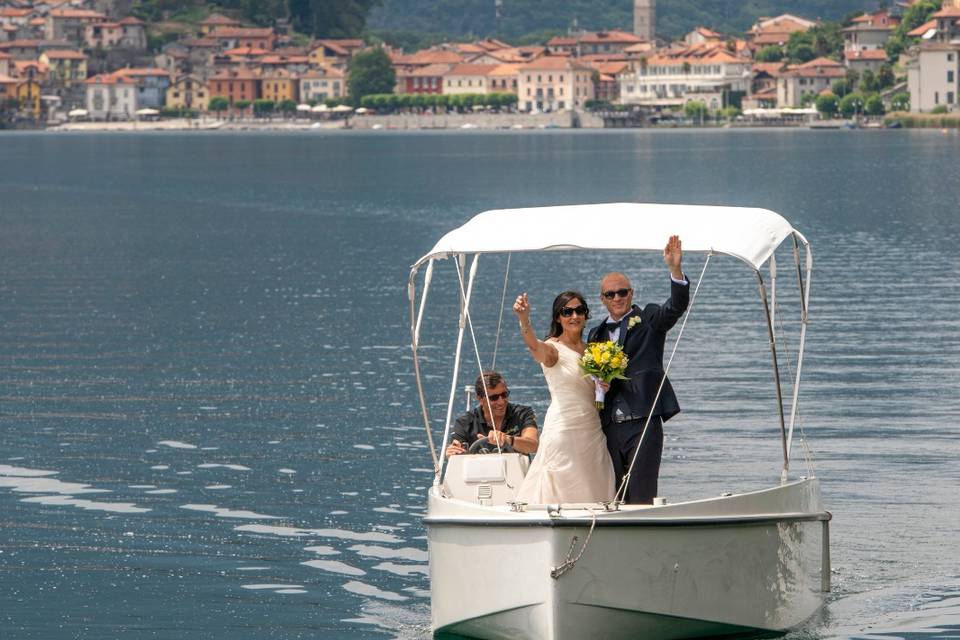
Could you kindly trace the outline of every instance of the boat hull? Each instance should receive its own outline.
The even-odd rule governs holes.
[[[783,631],[801,624],[822,606],[825,528],[816,480],[806,480],[762,492],[655,508],[599,514],[591,535],[592,515],[503,514],[472,517],[468,511],[453,512],[435,495],[427,521],[430,552],[433,630],[481,638],[640,638],[664,640]],[[555,578],[550,572],[578,555],[589,534],[589,543],[571,568]]]

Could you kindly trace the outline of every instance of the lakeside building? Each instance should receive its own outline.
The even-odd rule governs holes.
[[[88,113],[88,117],[94,120],[127,120],[132,119],[138,108],[137,95],[137,87],[133,79],[113,74],[101,74],[85,80],[86,94],[86,109]]]
[[[302,75],[299,80],[299,89],[302,102],[309,102],[314,100],[321,102],[330,99],[339,99],[346,96],[346,86],[343,72],[336,69],[320,69]]]
[[[98,22],[86,24],[84,30],[84,42],[88,48],[94,49],[98,48],[106,50],[119,48],[144,51],[147,47],[147,39],[145,25],[141,20],[131,16],[116,22]]]
[[[896,28],[900,23],[900,17],[892,14],[888,9],[882,9],[871,13],[855,17],[851,21],[851,25],[841,30],[844,40],[844,51],[863,51],[882,50]]]
[[[0,76],[10,76],[11,72],[11,68],[13,63],[13,58],[8,54],[0,51]]]
[[[927,112],[939,107],[945,107],[951,111],[960,109],[960,55],[960,1],[954,0],[950,2],[945,2],[943,7],[931,16],[936,25],[923,34],[921,43],[912,50],[906,63],[908,87],[911,98],[911,112]]]
[[[443,94],[484,94],[488,93],[489,80],[488,75],[499,65],[483,64],[460,64],[454,66],[443,75]]]
[[[545,56],[537,60],[520,66],[518,70],[518,104],[521,111],[530,112],[555,111],[583,107],[586,102],[595,98],[594,86],[592,80],[593,68],[586,64],[570,57],[560,56]]]
[[[795,108],[803,106],[805,102],[812,102],[820,93],[830,90],[833,82],[837,80],[846,78],[846,69],[842,64],[832,59],[821,57],[800,65],[790,65],[780,72],[777,78],[777,108]]]
[[[646,41],[642,38],[633,34],[615,30],[605,31],[585,32],[552,38],[547,42],[546,47],[551,55],[568,55],[578,57],[593,54],[602,54],[621,53],[627,48]]]
[[[115,71],[113,75],[132,81],[136,87],[138,108],[149,108],[160,109],[165,105],[167,89],[170,85],[170,74],[166,70],[158,68],[127,68]]]
[[[349,66],[349,61],[356,52],[367,46],[362,39],[323,39],[318,41],[308,49],[308,56],[311,66],[315,68],[337,68],[344,69]]]
[[[412,67],[405,67],[397,72],[397,82],[396,93],[419,94],[443,94],[443,82],[445,74],[451,69],[453,65],[447,64],[433,64],[424,66]]]
[[[222,50],[243,48],[258,49],[273,51],[277,36],[272,28],[236,27],[218,27],[211,30],[206,37],[215,41]]]
[[[214,13],[198,23],[201,36],[206,35],[218,28],[237,28],[242,26],[241,22],[218,13]]]
[[[42,53],[39,58],[39,62],[47,65],[49,70],[48,80],[67,87],[87,79],[87,56],[80,51],[51,49]]]
[[[46,20],[46,38],[50,40],[65,40],[76,43],[84,42],[86,25],[107,22],[107,16],[99,12],[87,9],[78,9],[70,7],[61,7],[50,10]]]
[[[815,22],[790,14],[783,14],[776,17],[761,17],[746,33],[746,43],[751,51],[755,52],[768,46],[775,46],[782,47],[786,45],[791,35],[796,32],[805,32],[817,24]]]
[[[620,99],[622,103],[656,107],[679,107],[692,100],[704,101],[711,110],[725,107],[730,92],[745,95],[750,91],[752,61],[729,51],[724,43],[708,42],[692,46],[662,50],[631,62],[631,69],[620,76]]]
[[[300,81],[295,75],[284,69],[277,69],[261,75],[261,99],[270,100],[277,104],[286,101],[291,101],[298,102],[300,97]]]
[[[209,111],[210,87],[198,77],[193,75],[185,75],[179,77],[171,83],[166,92],[165,106],[178,109],[191,109],[203,112]]]
[[[488,75],[489,88],[491,92],[518,94],[518,78],[520,69],[520,65],[514,64],[501,64],[495,66]]]
[[[252,102],[260,97],[260,77],[249,69],[224,69],[211,76],[209,81],[211,96],[221,96],[227,98],[231,108],[239,99]]]

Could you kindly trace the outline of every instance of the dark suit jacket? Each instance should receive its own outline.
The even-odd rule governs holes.
[[[606,396],[600,419],[605,426],[614,421],[614,414],[618,409],[624,415],[640,418],[650,415],[659,416],[665,421],[679,412],[680,408],[669,380],[665,381],[663,389],[655,407],[651,407],[664,374],[663,355],[666,335],[686,310],[689,302],[689,286],[671,281],[671,296],[663,305],[649,303],[642,310],[636,305],[621,319],[619,341],[629,359],[626,375],[629,380],[614,380]],[[588,342],[609,341],[609,332],[603,323],[589,331]],[[639,316],[640,322],[628,330],[630,317]]]

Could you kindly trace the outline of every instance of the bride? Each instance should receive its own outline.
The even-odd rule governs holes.
[[[579,362],[586,346],[581,337],[590,313],[583,296],[577,292],[565,291],[556,297],[553,304],[551,325],[547,338],[542,342],[534,336],[530,320],[530,306],[526,293],[518,296],[513,308],[519,318],[521,335],[533,358],[540,363],[551,394],[551,403],[546,414],[538,452],[517,494],[517,500],[531,504],[582,503],[612,500],[614,496],[614,471],[595,404],[594,384],[580,373]]]

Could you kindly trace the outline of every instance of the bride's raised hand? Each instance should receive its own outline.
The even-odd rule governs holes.
[[[513,307],[514,312],[516,313],[522,322],[526,323],[529,321],[530,309],[529,301],[526,292],[517,297]]]

